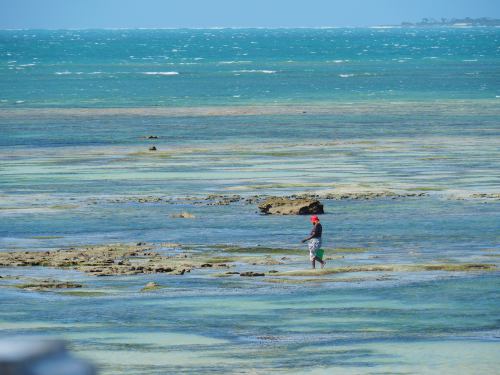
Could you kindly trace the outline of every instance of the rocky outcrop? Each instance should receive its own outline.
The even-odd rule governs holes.
[[[192,214],[187,212],[180,212],[182,213],[172,214],[171,217],[174,218],[178,218],[191,219],[195,218],[195,215]]]
[[[17,285],[16,287],[22,289],[36,291],[55,289],[67,289],[82,288],[82,284],[70,282],[66,282],[48,279],[47,280],[43,280],[35,282],[29,282],[31,283]]]
[[[149,282],[140,290],[143,291],[151,291],[156,290],[161,288],[161,286],[155,282]]]
[[[106,276],[165,273],[181,275],[195,267],[199,267],[201,261],[189,260],[178,255],[168,256],[160,255],[147,245],[143,243],[139,245],[133,245],[121,244],[83,247],[40,252],[41,251],[22,252],[24,251],[0,253],[0,267],[4,266],[11,267],[43,266],[78,270],[96,276]]]
[[[262,202],[258,207],[262,214],[287,215],[296,215],[319,214],[323,214],[324,212],[323,205],[318,200],[314,199],[304,198],[292,199],[284,197],[270,197]]]
[[[423,192],[415,193],[398,193],[391,191],[367,191],[365,192],[341,192],[327,193],[322,195],[322,198],[332,200],[368,200],[388,198],[394,199],[410,197],[423,197],[429,195]]]
[[[250,271],[246,271],[248,272],[242,272],[241,271],[240,276],[245,277],[261,277],[266,275],[263,273],[256,272]]]
[[[470,196],[473,198],[497,200],[500,200],[500,193],[475,193]]]
[[[241,196],[237,195],[226,195],[210,194],[204,199],[207,205],[211,205],[220,206],[229,205],[233,203],[239,202],[243,199]]]
[[[185,204],[195,206],[217,206],[240,205],[249,205],[264,204],[269,201],[283,200],[296,202],[306,200],[316,201],[321,200],[365,200],[388,199],[418,198],[430,195],[425,192],[410,192],[386,190],[362,191],[354,191],[340,190],[317,193],[305,193],[276,197],[277,196],[259,195],[244,196],[238,195],[232,195],[210,194],[206,196],[186,196],[182,197],[162,196],[131,196],[107,198],[103,201],[106,203],[152,203],[175,204]],[[470,198],[482,198],[492,200],[499,199],[499,194],[475,194]],[[92,198],[87,201],[91,204],[99,204],[98,200]]]

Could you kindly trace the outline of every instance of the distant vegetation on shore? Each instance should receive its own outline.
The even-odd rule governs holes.
[[[445,18],[436,19],[432,18],[424,18],[419,22],[414,23],[408,22],[402,22],[400,26],[413,27],[443,26],[500,26],[500,19],[488,18],[489,17],[473,18],[467,17],[465,18],[453,18],[449,19]]]

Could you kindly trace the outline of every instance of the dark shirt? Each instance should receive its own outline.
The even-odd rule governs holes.
[[[322,226],[320,223],[316,223],[318,224],[315,224],[310,234],[311,237],[312,235],[312,238],[321,238],[322,234]]]

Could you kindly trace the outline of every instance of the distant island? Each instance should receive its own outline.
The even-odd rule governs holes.
[[[458,27],[463,26],[483,26],[496,27],[500,26],[500,19],[496,19],[485,17],[477,18],[473,18],[468,17],[464,18],[453,18],[449,19],[445,18],[436,19],[432,18],[424,18],[419,22],[414,23],[408,22],[402,22],[400,26],[407,27],[424,27],[447,26],[454,26]]]

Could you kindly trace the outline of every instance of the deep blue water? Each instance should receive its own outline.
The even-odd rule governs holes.
[[[494,28],[438,29],[298,29],[257,30],[95,30],[49,31],[36,30],[0,31],[0,98],[2,107],[69,107],[231,105],[385,99],[464,99],[495,98],[499,93],[499,30]]]

